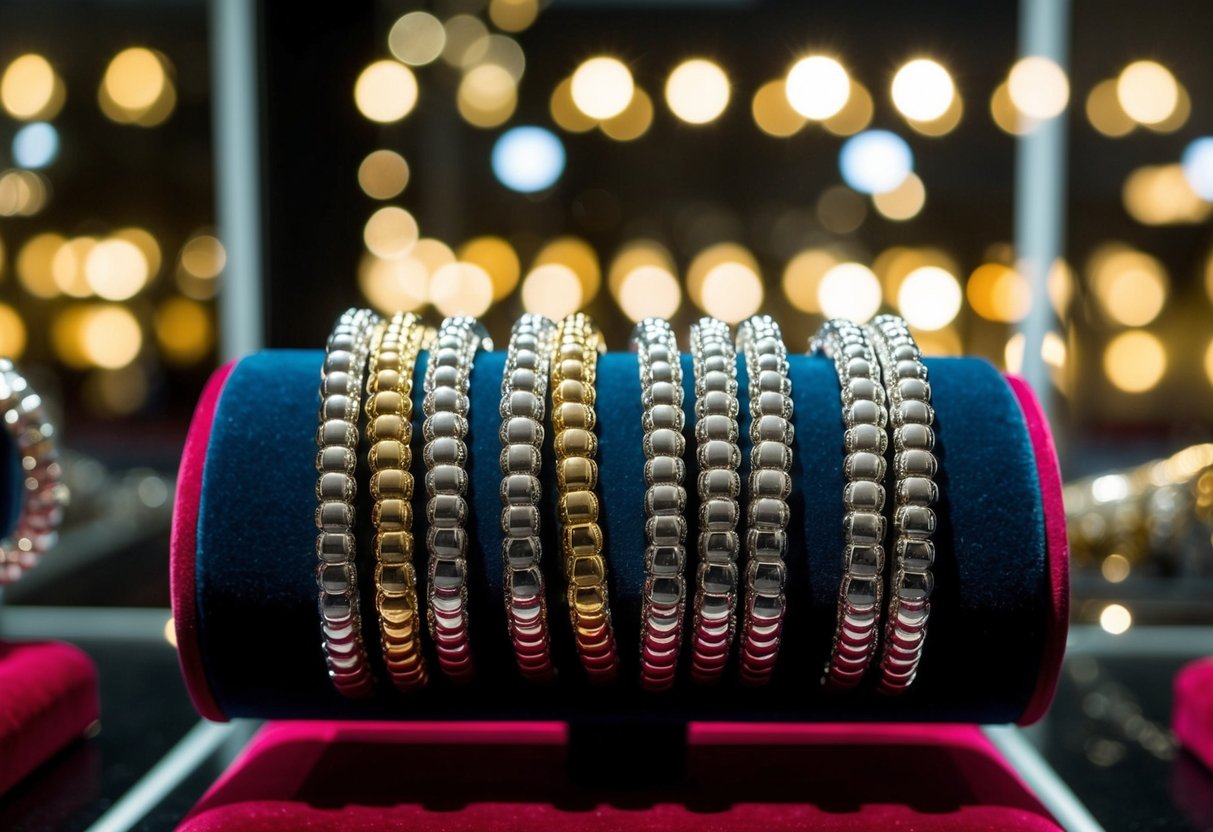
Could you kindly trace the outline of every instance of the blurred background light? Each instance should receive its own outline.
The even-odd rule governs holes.
[[[607,280],[610,293],[620,304],[623,283],[631,273],[645,267],[652,267],[672,275],[675,274],[675,264],[669,251],[660,243],[654,240],[641,238],[629,241],[616,252],[610,264]]]
[[[403,15],[392,25],[388,35],[388,47],[392,54],[403,63],[415,66],[421,66],[431,63],[441,55],[446,43],[446,33],[442,23],[434,16],[422,10]]]
[[[1164,121],[1172,115],[1179,101],[1179,90],[1177,81],[1167,68],[1156,62],[1143,60],[1130,63],[1119,74],[1116,84],[1118,100],[1125,113],[1136,122],[1145,125],[1157,124]]]
[[[906,122],[913,130],[921,135],[932,137],[939,137],[947,135],[958,127],[962,119],[964,112],[963,99],[958,95],[953,95],[950,103],[946,110],[938,117],[932,120],[923,121],[907,118]]]
[[[369,120],[380,123],[393,123],[406,117],[414,108],[418,99],[418,85],[415,75],[408,67],[394,60],[380,60],[371,64],[364,69],[355,83],[354,96],[358,110]]]
[[[1213,384],[1213,339],[1211,339],[1206,347],[1204,355],[1204,368],[1207,379],[1212,386]]]
[[[518,42],[512,38],[501,34],[490,34],[486,40],[484,53],[476,65],[496,65],[506,70],[516,83],[521,81],[525,71],[526,63],[525,54]]]
[[[1048,58],[1040,56],[1030,56],[1018,60],[1013,66],[1008,76],[1007,87],[1011,101],[1018,110],[1030,119],[1043,120],[1055,117],[1064,111],[1069,99],[1069,81],[1063,69],[1055,62]]]
[[[838,61],[825,56],[813,55],[799,60],[791,67],[785,80],[786,95],[793,109],[808,119],[822,121],[836,114],[844,108],[850,94],[851,84],[847,71]]]
[[[1153,256],[1121,244],[1104,244],[1095,250],[1087,261],[1087,278],[1099,307],[1110,322],[1125,326],[1143,326],[1153,321],[1160,313],[1165,305],[1169,288],[1168,276],[1161,262]]]
[[[916,59],[908,62],[899,69],[893,78],[891,92],[894,104],[899,111],[909,119],[922,122],[931,122],[946,114],[956,95],[955,85],[948,71],[938,62],[928,59]]]
[[[162,53],[143,47],[131,47],[116,54],[107,66],[98,90],[98,103],[103,113],[114,122],[145,127],[156,127],[171,115],[176,103],[176,90],[171,75],[171,64]]]
[[[24,353],[27,341],[27,332],[23,319],[13,307],[0,302],[0,355],[13,359],[19,359]]]
[[[398,311],[415,311],[429,301],[429,274],[425,264],[410,256],[388,260],[368,254],[361,261],[358,271],[358,283],[363,295],[374,308],[383,314],[391,315]]]
[[[1182,169],[1184,176],[1192,190],[1203,200],[1213,201],[1213,137],[1200,137],[1188,144],[1182,154]]]
[[[59,135],[54,126],[46,122],[33,122],[21,127],[14,135],[12,145],[12,156],[15,163],[23,168],[36,169],[47,167],[56,160],[59,150]]]
[[[817,219],[827,230],[840,235],[848,234],[858,229],[866,218],[867,212],[867,202],[863,197],[848,187],[839,185],[828,188],[819,196],[816,206]]]
[[[838,259],[828,250],[819,248],[810,248],[799,252],[786,264],[782,278],[783,291],[790,304],[799,311],[810,313],[821,313],[818,295],[821,282],[827,272],[838,263]]]
[[[787,97],[784,79],[777,79],[763,84],[754,94],[751,105],[751,114],[757,126],[766,134],[775,137],[785,137],[793,135],[803,128],[808,120],[793,108]]]
[[[616,296],[618,304],[630,320],[637,322],[647,317],[671,318],[678,310],[682,297],[681,288],[677,279],[669,270],[656,265],[640,265],[623,275]]]
[[[735,324],[757,313],[762,305],[764,294],[762,278],[749,264],[732,261],[726,261],[713,266],[704,277],[701,290],[703,311],[730,324]]]
[[[404,157],[394,151],[382,149],[371,152],[365,157],[359,167],[358,174],[359,185],[366,194],[375,199],[384,200],[393,198],[401,193],[408,184],[410,173],[409,167]]]
[[[558,263],[548,263],[535,268],[523,279],[521,292],[524,308],[529,312],[542,315],[557,321],[582,307],[582,284],[576,273],[568,266]]]
[[[513,115],[517,105],[517,88],[515,79],[504,67],[491,63],[484,63],[469,69],[462,77],[457,94],[457,106],[460,114],[467,123],[480,128],[492,128],[502,125]]]
[[[31,53],[18,56],[9,63],[0,79],[0,104],[9,115],[18,120],[50,119],[55,117],[63,106],[65,95],[63,83],[48,60],[41,55]]]
[[[1167,368],[1167,355],[1163,343],[1153,334],[1140,330],[1131,330],[1115,336],[1106,346],[1103,358],[1104,371],[1113,385],[1121,391],[1134,394],[1147,392],[1158,385]]]
[[[396,206],[387,206],[376,210],[368,220],[364,228],[364,241],[367,249],[376,256],[389,259],[406,255],[411,252],[419,237],[419,227],[413,215],[403,208]]]
[[[572,94],[572,78],[565,78],[554,88],[549,101],[549,111],[553,120],[561,129],[574,133],[584,133],[593,129],[599,124],[598,120],[585,114],[574,102]]]
[[[869,321],[881,307],[882,295],[880,282],[871,269],[854,262],[843,262],[830,267],[822,277],[818,289],[818,307],[826,318],[846,318],[862,323]]]
[[[991,96],[990,103],[990,114],[996,125],[1005,132],[1012,135],[1025,135],[1033,131],[1038,125],[1040,120],[1029,116],[1022,112],[1012,100],[1008,83],[1004,82],[997,86]]]
[[[986,263],[977,267],[970,276],[966,288],[966,295],[973,310],[983,318],[1000,323],[1017,323],[1025,318],[1031,306],[1031,288],[1027,279],[1009,266],[1001,263]]]
[[[84,263],[85,277],[92,292],[103,299],[117,301],[126,300],[137,294],[147,285],[149,277],[148,263],[141,250],[133,243],[127,240],[110,238],[99,242],[89,250]]]
[[[687,269],[686,276],[687,293],[693,304],[701,309],[706,309],[706,302],[703,291],[707,275],[718,266],[727,263],[739,264],[751,273],[760,274],[760,268],[757,259],[749,249],[737,242],[725,241],[708,246],[699,251],[692,259]]]
[[[1137,221],[1148,225],[1193,224],[1202,222],[1213,213],[1213,205],[1201,198],[1194,190],[1181,165],[1176,163],[1159,166],[1146,166],[1136,169],[1126,178],[1122,193],[1125,210]]]
[[[923,209],[926,199],[926,193],[924,183],[918,175],[912,172],[905,177],[902,183],[892,190],[871,195],[872,202],[877,211],[886,218],[895,221],[905,221],[916,217]]]
[[[822,124],[826,131],[838,136],[851,136],[867,128],[874,115],[874,102],[870,92],[860,83],[851,78],[847,100],[843,107],[834,114],[825,119]]]
[[[539,0],[490,0],[488,11],[489,17],[493,24],[503,31],[514,33],[522,31],[534,23],[539,13]]]
[[[587,116],[599,120],[610,118],[623,112],[631,101],[635,87],[631,72],[625,64],[616,58],[601,56],[584,61],[574,72],[571,82],[571,92],[574,103]]]
[[[876,194],[894,190],[903,183],[913,169],[913,156],[908,144],[900,136],[885,130],[870,130],[851,137],[843,144],[839,158],[839,166],[844,181],[858,192]]]
[[[691,124],[704,124],[714,121],[725,111],[730,99],[730,82],[724,71],[718,64],[705,59],[697,58],[680,63],[671,73],[665,87],[665,99],[672,112],[680,119]]]
[[[1121,635],[1128,631],[1132,624],[1132,617],[1130,611],[1121,604],[1112,603],[1104,607],[1099,616],[1100,627],[1106,632],[1112,635]]]
[[[214,328],[209,310],[203,303],[181,297],[173,297],[164,301],[155,311],[154,328],[159,349],[166,361],[177,366],[189,366],[198,363],[210,354],[214,346]]]
[[[520,278],[521,268],[519,258],[513,247],[503,238],[492,236],[484,236],[469,240],[460,246],[456,255],[458,260],[479,266],[489,277],[492,283],[494,301],[498,301],[509,295],[516,287]]]
[[[951,273],[937,266],[925,266],[916,269],[906,276],[898,291],[897,300],[900,313],[913,328],[928,331],[939,330],[951,323],[958,314],[962,304],[962,292],[957,278]]]
[[[562,236],[549,241],[536,255],[532,268],[552,264],[561,265],[572,271],[578,279],[580,290],[580,307],[589,303],[596,297],[601,285],[601,268],[595,249],[584,240],[573,236]]]
[[[652,99],[643,89],[636,87],[628,105],[621,113],[601,121],[599,125],[604,134],[613,139],[624,142],[638,139],[646,133],[653,123],[654,111]]]
[[[1127,135],[1135,129],[1137,123],[1124,110],[1119,101],[1116,79],[1105,79],[1094,86],[1087,97],[1085,107],[1086,114],[1093,128],[1106,137],[1116,138]]]
[[[444,315],[482,315],[491,305],[493,297],[493,283],[488,273],[475,263],[452,262],[441,266],[430,276],[429,296],[436,310]]]
[[[466,68],[477,63],[487,51],[489,33],[487,27],[477,16],[466,13],[454,15],[444,23],[445,40],[441,56],[442,60],[449,65],[458,69]]]
[[[545,128],[533,126],[522,126],[509,129],[497,139],[492,152],[492,168],[499,181],[508,188],[523,193],[532,193],[546,190],[554,185],[564,171],[566,157],[564,147],[557,136]]]

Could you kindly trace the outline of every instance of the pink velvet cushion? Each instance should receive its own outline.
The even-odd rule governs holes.
[[[1188,664],[1180,670],[1174,681],[1173,728],[1179,741],[1209,769],[1213,771],[1213,658],[1205,658]]]
[[[99,703],[97,674],[93,663],[83,651],[69,644],[54,642],[16,644],[0,642],[0,793],[4,792],[72,741],[81,737],[99,717]]]
[[[673,830],[689,832],[742,829],[1058,830],[1057,825],[977,729],[969,726],[693,724],[687,778],[682,784],[642,791],[612,791],[571,783],[566,772],[565,728],[559,723],[432,724],[297,722],[269,724],[201,801],[180,828],[192,832],[211,830],[515,830]]]

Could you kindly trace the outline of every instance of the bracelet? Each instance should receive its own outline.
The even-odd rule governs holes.
[[[493,347],[484,327],[473,317],[457,316],[444,319],[429,355],[424,382],[424,457],[426,472],[429,565],[428,570],[428,626],[435,644],[440,667],[449,678],[459,682],[470,678],[474,671],[469,644],[467,593],[467,523],[469,511],[465,496],[468,488],[466,435],[468,430],[469,382],[476,350]]]
[[[585,314],[575,313],[561,321],[554,344],[551,372],[552,410],[560,524],[569,608],[576,646],[583,666],[592,682],[611,682],[617,675],[618,661],[609,605],[603,535],[598,521],[599,505],[594,491],[597,480],[594,394],[598,351],[605,348],[600,331]]]
[[[876,317],[867,330],[881,365],[884,384],[889,396],[894,450],[895,495],[893,567],[886,622],[879,689],[888,694],[903,693],[915,680],[925,641],[933,581],[934,546],[931,539],[937,521],[931,506],[939,499],[939,488],[933,479],[938,464],[932,452],[935,442],[930,388],[926,369],[917,345],[904,320],[891,314]]]
[[[686,557],[685,542],[687,534],[684,451],[685,452],[682,374],[676,339],[668,322],[659,318],[646,318],[635,327],[631,342],[637,353],[642,392],[646,491],[645,495],[646,537],[644,596],[642,601],[640,674],[641,686],[649,690],[663,690],[673,686],[681,643],[686,588],[684,574]]]
[[[751,317],[739,326],[738,345],[745,357],[749,381],[751,454],[749,484],[746,584],[746,604],[740,639],[740,678],[745,684],[758,685],[767,683],[775,667],[786,604],[784,589],[786,577],[787,526],[791,518],[787,500],[791,490],[792,443],[793,437],[791,387],[786,349],[779,326],[769,315]]]
[[[728,324],[707,316],[692,325],[690,336],[695,382],[699,512],[697,589],[693,604],[691,651],[691,677],[696,683],[709,684],[719,681],[726,667],[736,627],[736,605],[739,582],[737,562],[740,546],[737,525],[740,511],[738,501],[741,490],[738,414],[739,410],[736,353]]]
[[[337,691],[351,698],[371,694],[374,682],[363,643],[355,561],[356,545],[355,535],[356,455],[359,439],[360,397],[368,355],[371,330],[380,320],[377,315],[366,309],[349,309],[339,318],[328,340],[322,371],[316,465],[318,506],[316,511],[319,600],[325,655],[330,678]]]
[[[883,482],[887,446],[885,397],[873,348],[862,328],[849,321],[836,319],[827,322],[811,343],[811,351],[821,352],[834,361],[841,388],[845,458],[843,574],[840,587],[837,620],[830,659],[822,682],[829,688],[844,689],[856,687],[867,670],[877,646],[884,562],[885,519],[883,513],[885,497]]]
[[[0,586],[15,581],[28,569],[33,567],[56,542],[64,508],[68,501],[68,490],[61,481],[62,471],[55,439],[55,429],[48,419],[41,399],[10,361],[0,358],[0,420],[12,438],[21,468],[21,503],[16,524],[10,537],[0,540]],[[10,472],[4,471],[0,475],[7,477]]]
[[[544,436],[543,422],[555,324],[544,316],[525,314],[513,325],[502,381],[500,440],[503,448],[500,456],[503,545],[504,585],[507,625],[520,673],[531,681],[550,681],[556,674],[551,658],[544,581],[541,566],[540,516],[542,447]]]
[[[408,692],[425,686],[428,678],[422,649],[420,616],[415,569],[412,501],[414,482],[411,472],[412,404],[413,374],[424,331],[417,315],[398,313],[388,322],[375,326],[370,352],[365,409],[368,421],[370,490],[373,500],[375,604],[379,620],[380,642],[389,678],[398,690]]]

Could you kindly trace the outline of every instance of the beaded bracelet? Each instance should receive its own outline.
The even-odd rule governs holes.
[[[468,680],[474,673],[469,640],[467,594],[468,505],[465,497],[468,485],[466,436],[468,431],[469,381],[476,350],[493,346],[484,328],[474,317],[458,316],[444,319],[429,354],[424,382],[424,458],[426,473],[429,565],[428,570],[428,621],[430,634],[435,644],[440,667],[452,681]]]
[[[67,487],[61,483],[62,472],[55,440],[55,430],[47,416],[40,396],[31,389],[27,381],[7,359],[0,359],[0,420],[14,443],[21,469],[19,514],[11,536],[0,540],[0,586],[15,581],[28,569],[36,565],[43,555],[55,544],[68,496]],[[9,476],[5,470],[0,476]]]
[[[520,673],[531,681],[549,681],[556,673],[551,659],[544,580],[541,568],[540,514],[543,423],[555,324],[543,316],[526,314],[517,321],[512,330],[503,374],[500,416],[502,528],[505,535],[502,546],[507,624]]]
[[[876,356],[863,329],[849,321],[839,319],[828,321],[809,345],[812,352],[822,352],[834,362],[841,389],[845,459],[843,571],[833,646],[822,684],[834,689],[848,689],[858,685],[866,672],[877,647],[884,560],[885,519],[883,514],[887,411]]]
[[[389,678],[398,690],[408,692],[424,686],[428,679],[421,639],[422,622],[416,587],[412,501],[414,482],[411,472],[412,404],[413,374],[425,329],[417,315],[398,313],[387,323],[380,323],[375,330],[371,346],[366,393],[367,434],[370,447],[367,454],[373,509],[375,568],[375,603],[379,620],[380,642]]]
[[[770,316],[754,316],[739,326],[738,345],[745,356],[749,380],[750,434],[753,445],[750,468],[747,538],[746,603],[740,638],[740,678],[746,685],[766,684],[774,670],[786,606],[785,598],[787,535],[790,511],[787,501],[791,488],[792,445],[794,430],[791,420],[793,407],[786,349],[779,326]]]
[[[646,538],[644,595],[642,600],[640,674],[641,687],[650,690],[663,690],[673,686],[681,643],[686,587],[684,575],[686,556],[685,542],[687,534],[685,476],[685,452],[682,374],[677,342],[668,321],[649,317],[638,324],[631,338],[637,352],[642,394],[646,489],[645,498]]]
[[[939,489],[933,478],[938,466],[932,451],[935,441],[929,382],[919,349],[904,320],[892,315],[877,316],[867,330],[881,365],[884,383],[889,396],[894,452],[895,493],[893,566],[888,605],[879,689],[892,695],[906,691],[915,679],[925,642],[933,580],[934,546],[931,539],[937,521],[931,506],[938,501]]]
[[[322,644],[332,685],[341,693],[353,699],[371,694],[374,682],[363,642],[355,561],[356,545],[355,535],[356,455],[359,438],[360,402],[372,328],[381,320],[368,309],[350,309],[341,315],[328,339],[322,371],[316,465],[318,476],[316,490],[318,504],[316,512],[319,600],[323,637]]]
[[[603,535],[599,522],[599,504],[594,490],[597,482],[594,394],[598,351],[605,348],[600,332],[588,317],[577,312],[561,321],[554,344],[551,371],[552,414],[560,522],[570,616],[577,650],[586,673],[592,682],[609,682],[617,677],[618,659],[609,605]]]
[[[740,510],[737,499],[741,492],[738,414],[739,410],[736,353],[728,324],[707,316],[692,325],[690,338],[695,380],[695,433],[697,441],[699,516],[697,588],[693,604],[690,675],[693,680],[705,685],[719,681],[726,667],[736,627],[736,605],[739,582],[737,559],[741,548],[737,528]]]

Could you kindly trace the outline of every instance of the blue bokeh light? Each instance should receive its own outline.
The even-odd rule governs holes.
[[[896,189],[913,170],[913,154],[906,141],[894,133],[883,130],[869,130],[857,134],[846,141],[840,150],[839,163],[841,174],[847,185],[860,193],[875,194],[883,193]]]
[[[12,157],[17,166],[28,169],[38,169],[46,167],[54,161],[59,152],[59,135],[54,126],[45,122],[35,122],[26,125],[15,133],[12,144]]]
[[[559,138],[549,130],[533,126],[522,126],[510,129],[499,137],[492,150],[492,166],[494,173],[501,183],[512,190],[524,193],[533,193],[545,190],[553,185],[563,173],[566,161],[565,149]]]
[[[1182,156],[1182,167],[1184,176],[1192,189],[1202,200],[1213,201],[1213,137],[1201,137],[1191,142],[1185,150]]]

